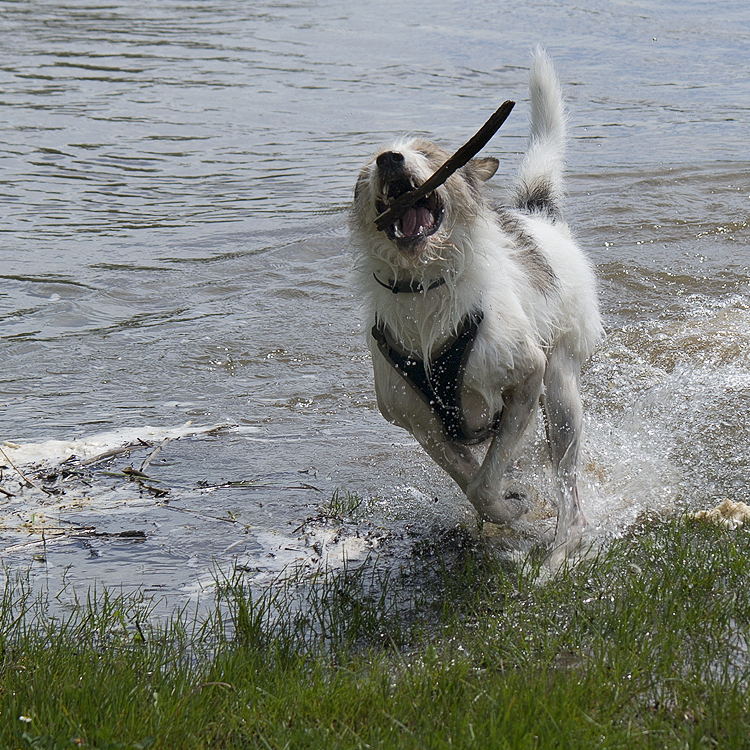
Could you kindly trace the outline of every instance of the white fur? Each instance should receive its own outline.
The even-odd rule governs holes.
[[[530,75],[531,121],[529,145],[514,192],[517,207],[498,212],[490,205],[483,182],[495,172],[497,160],[477,158],[453,175],[436,191],[444,210],[442,222],[436,232],[402,246],[374,226],[383,189],[392,184],[373,158],[360,172],[350,224],[358,278],[369,326],[381,320],[394,343],[427,362],[453,336],[467,314],[480,308],[485,314],[467,364],[461,398],[467,423],[474,430],[487,425],[499,411],[503,417],[481,463],[469,447],[448,439],[434,413],[385,359],[369,336],[379,408],[386,419],[410,431],[433,458],[454,478],[484,519],[501,523],[513,520],[525,511],[518,497],[505,497],[504,476],[541,398],[547,423],[551,454],[558,475],[556,548],[566,550],[578,544],[585,520],[576,488],[576,466],[582,416],[577,384],[580,368],[601,335],[594,272],[558,213],[564,192],[562,172],[566,122],[559,83],[547,55],[539,49],[534,56]],[[426,140],[399,141],[378,153],[403,156],[403,168],[417,185],[425,181],[449,155]],[[398,278],[428,283],[443,278],[446,283],[428,291],[395,294],[377,283],[373,274],[386,283]],[[531,197],[544,200],[532,205]]]

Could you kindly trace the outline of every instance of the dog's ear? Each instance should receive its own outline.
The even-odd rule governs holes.
[[[465,167],[470,170],[475,177],[481,181],[487,181],[495,174],[499,166],[499,160],[493,157],[472,158]]]

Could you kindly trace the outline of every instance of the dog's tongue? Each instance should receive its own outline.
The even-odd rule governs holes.
[[[432,217],[430,212],[425,206],[417,207],[411,206],[404,214],[400,221],[400,228],[403,235],[408,237],[415,236],[424,230],[428,229],[432,223]]]

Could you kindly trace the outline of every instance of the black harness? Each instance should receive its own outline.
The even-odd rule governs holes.
[[[447,437],[453,441],[466,444],[474,444],[484,441],[498,429],[500,417],[499,413],[486,427],[474,432],[470,431],[465,422],[461,401],[461,391],[468,358],[483,318],[481,310],[466,315],[459,327],[455,338],[447,343],[431,363],[431,374],[427,374],[424,361],[411,354],[407,354],[388,343],[385,325],[376,318],[372,333],[379,350],[389,364],[397,370],[424,401],[438,418]]]

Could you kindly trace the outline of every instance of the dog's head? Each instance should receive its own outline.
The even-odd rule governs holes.
[[[448,178],[445,183],[410,207],[401,218],[381,232],[375,228],[375,219],[400,195],[424,183],[450,156],[444,149],[426,140],[418,139],[399,143],[380,151],[361,171],[356,184],[351,224],[361,239],[370,235],[369,249],[379,248],[389,254],[384,242],[396,252],[402,266],[444,257],[444,248],[451,245],[451,235],[457,227],[464,227],[476,217],[482,206],[481,183],[492,177],[499,166],[495,158],[474,158]]]

